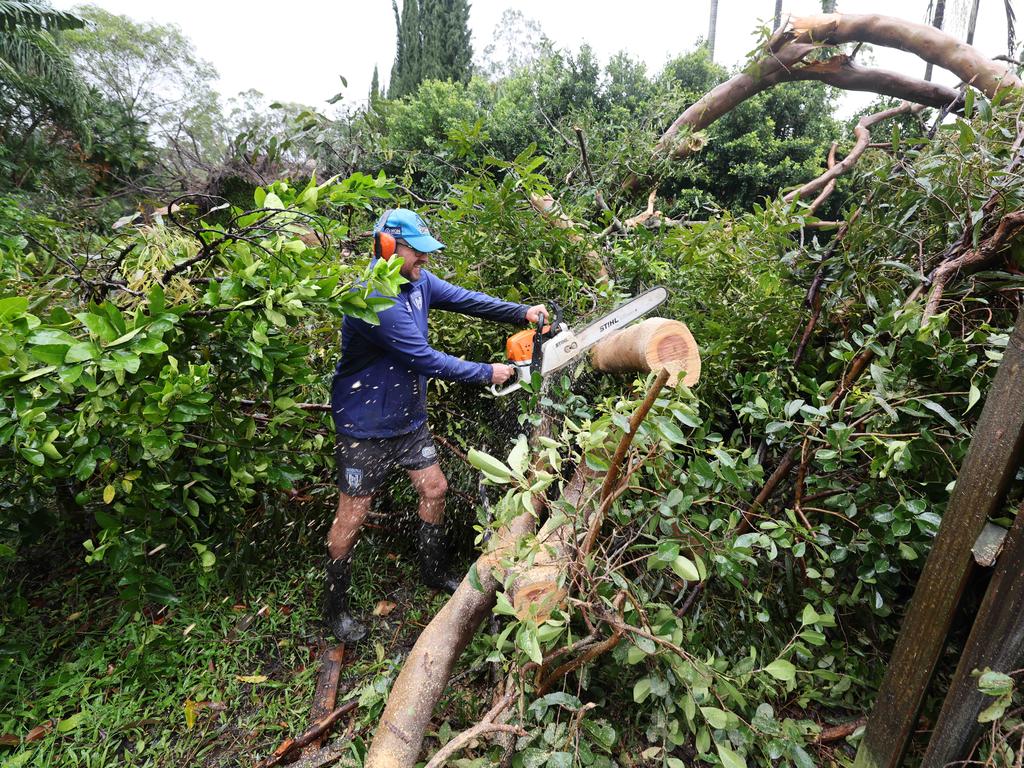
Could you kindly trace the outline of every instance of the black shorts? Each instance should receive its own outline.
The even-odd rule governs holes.
[[[417,429],[406,434],[388,438],[358,438],[340,434],[336,435],[335,455],[339,491],[350,496],[368,496],[378,490],[393,467],[399,466],[407,470],[420,470],[437,463],[437,450],[427,427],[425,423]]]

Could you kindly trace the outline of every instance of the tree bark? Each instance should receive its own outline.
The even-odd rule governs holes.
[[[781,25],[782,12],[783,0],[776,0],[775,5],[773,30],[777,30]]]
[[[990,97],[1003,89],[1024,87],[1010,65],[991,60],[975,48],[934,27],[882,15],[831,14],[792,19],[791,26],[794,43],[806,43],[814,41],[826,45],[838,45],[851,42],[861,42],[895,48],[912,53],[927,61],[951,71],[966,83],[973,85]]]

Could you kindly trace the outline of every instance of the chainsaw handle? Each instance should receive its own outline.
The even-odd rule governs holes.
[[[516,372],[516,377],[514,382],[499,389],[498,384],[492,384],[489,388],[492,394],[498,397],[505,396],[521,388],[523,382],[531,376],[530,363],[528,362],[524,364],[512,364]]]

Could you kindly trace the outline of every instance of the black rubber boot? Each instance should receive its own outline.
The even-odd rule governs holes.
[[[351,616],[348,610],[349,594],[351,575],[351,554],[341,559],[333,560],[328,557],[326,569],[325,598],[325,623],[340,643],[356,643],[367,635],[367,628]]]
[[[421,521],[419,536],[419,551],[421,575],[422,581],[429,587],[450,593],[454,593],[462,580],[447,572],[449,563],[448,544],[443,526]]]

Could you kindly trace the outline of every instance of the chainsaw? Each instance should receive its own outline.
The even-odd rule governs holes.
[[[543,378],[569,365],[597,343],[661,305],[669,297],[665,287],[655,287],[627,301],[579,330],[570,329],[562,320],[562,310],[552,301],[554,315],[547,325],[548,318],[542,316],[534,328],[520,331],[507,339],[506,352],[509,363],[516,369],[516,382],[499,389],[497,385],[491,385],[490,390],[495,396],[505,396],[517,390],[538,371]]]

